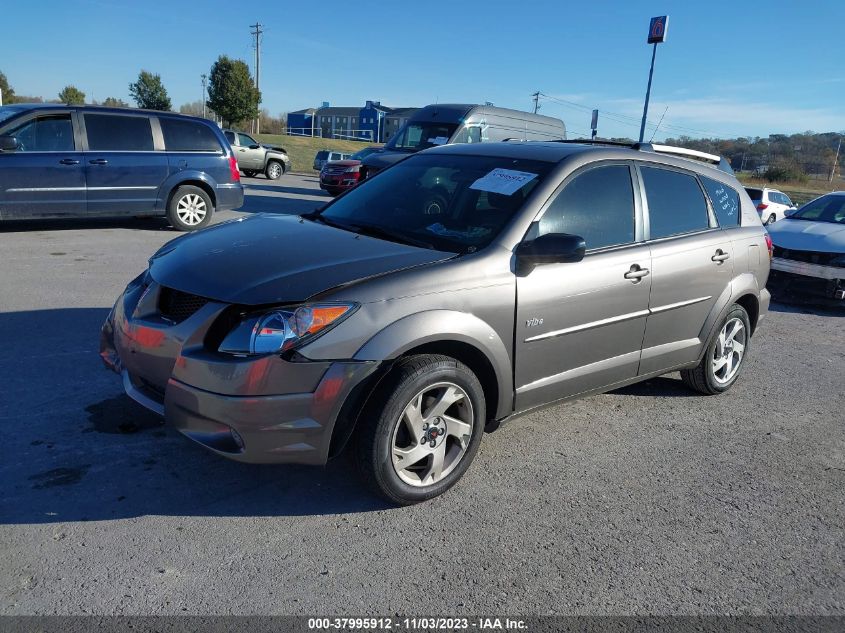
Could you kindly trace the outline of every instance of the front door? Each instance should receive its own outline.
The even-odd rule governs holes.
[[[85,163],[89,215],[150,215],[163,205],[157,204],[160,186],[167,178],[169,171],[167,155],[161,147],[157,148],[154,143],[150,117],[143,115],[116,114],[87,112],[82,115],[87,139]]]
[[[576,172],[554,196],[525,239],[531,239],[547,233],[568,233],[584,237],[588,252],[581,262],[540,265],[527,275],[517,279],[517,311],[515,351],[516,410],[521,411],[541,404],[617,383],[636,376],[647,315],[651,283],[649,247],[640,241],[642,230],[638,203],[635,198],[630,163],[606,163]]]
[[[652,262],[650,314],[648,318],[639,373],[643,375],[667,369],[696,360],[707,333],[700,331],[719,298],[729,291],[733,268],[733,248],[728,232],[719,229],[714,214],[710,211],[698,179],[691,173],[660,167],[642,165],[640,171],[646,195],[648,225]]]
[[[259,170],[263,168],[264,150],[260,148],[254,150],[252,146],[259,145],[253,138],[243,133],[237,133],[238,144],[236,157],[241,168]]]
[[[83,216],[86,212],[85,174],[82,153],[76,145],[71,112],[37,114],[3,132],[7,135],[15,136],[19,143],[18,150],[0,152],[0,219],[18,219],[48,217]]]

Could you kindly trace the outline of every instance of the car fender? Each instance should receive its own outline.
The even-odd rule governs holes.
[[[750,294],[757,298],[758,304],[762,302],[760,296],[761,292],[755,276],[752,272],[745,272],[734,277],[719,296],[700,331],[699,338],[702,342],[702,348],[699,355],[699,362],[706,352],[707,342],[721,323],[731,306],[742,296]],[[757,319],[758,323],[766,306],[760,305],[760,314]],[[752,327],[756,326],[756,322]]]
[[[156,208],[160,211],[165,211],[171,194],[177,187],[186,182],[194,181],[200,181],[208,185],[213,193],[213,198],[216,205],[216,200],[217,182],[205,172],[199,170],[183,169],[169,175],[167,179],[163,182],[159,190],[159,196]]]
[[[278,160],[286,164],[290,162],[288,155],[282,152],[277,151],[273,150],[266,150],[265,155],[264,163],[265,167],[270,160]]]
[[[513,380],[511,360],[507,347],[494,329],[488,324],[472,314],[450,310],[431,310],[407,316],[390,324],[370,339],[356,353],[353,359],[364,361],[373,360],[377,361],[392,360],[417,347],[431,343],[456,342],[468,344],[483,354],[491,366],[498,384],[498,401],[495,417],[500,418],[513,412]]]

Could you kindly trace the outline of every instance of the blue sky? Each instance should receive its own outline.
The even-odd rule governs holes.
[[[262,62],[263,106],[275,114],[329,101],[334,105],[358,105],[370,98],[391,106],[413,106],[436,102],[491,102],[504,107],[531,109],[531,94],[538,90],[554,98],[541,100],[541,113],[562,118],[575,134],[589,130],[590,108],[600,108],[599,133],[605,136],[637,136],[651,51],[645,41],[650,16],[670,15],[668,41],[658,49],[649,120],[655,123],[666,113],[654,139],[681,134],[721,136],[845,130],[845,63],[842,56],[845,3],[841,0],[769,0],[765,2],[613,0],[580,1],[388,2],[217,2],[71,0],[37,2],[8,2],[3,10],[4,25],[29,25],[5,30],[0,42],[0,68],[18,93],[53,98],[66,83],[73,83],[98,101],[112,95],[129,101],[127,86],[143,68],[160,74],[175,106],[201,98],[200,78],[220,53],[252,61],[250,25],[259,19],[265,26]]]

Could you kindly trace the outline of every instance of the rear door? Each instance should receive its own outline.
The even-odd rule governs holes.
[[[69,111],[47,112],[41,110],[4,130],[4,134],[17,137],[20,145],[16,151],[0,153],[0,219],[17,219],[47,217],[83,216],[86,212],[85,173],[82,154],[77,136],[74,131],[74,114]]]
[[[119,114],[104,112],[82,112],[81,118],[87,142],[84,161],[86,173],[88,206],[88,215],[149,215],[156,211],[160,186],[168,176],[168,162],[163,146],[157,120],[143,114]]]
[[[668,167],[640,164],[639,171],[645,194],[643,202],[646,209],[646,231],[651,251],[651,296],[639,372],[643,375],[697,360],[702,343],[702,329],[706,319],[723,293],[729,290],[733,269],[733,246],[727,231],[720,230],[697,177],[692,173]]]
[[[522,410],[636,377],[646,321],[651,283],[649,247],[643,243],[638,198],[634,194],[631,163],[621,162],[588,167],[570,176],[534,225],[526,239],[533,239],[546,233],[566,233],[579,235],[586,240],[587,254],[581,262],[540,265],[527,275],[517,278],[517,313],[515,345],[516,408]]]

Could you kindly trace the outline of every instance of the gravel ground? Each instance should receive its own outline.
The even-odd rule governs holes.
[[[102,368],[97,354],[98,330],[115,298],[158,246],[175,235],[160,221],[18,223],[0,228],[3,273],[0,277],[0,426],[7,450],[0,464],[0,613],[5,614],[647,614],[845,614],[845,390],[845,313],[774,305],[755,339],[742,378],[727,395],[703,398],[685,390],[676,375],[518,418],[486,437],[474,464],[460,485],[439,499],[411,508],[391,509],[363,489],[344,457],[324,468],[244,465],[223,460],[197,447],[124,396],[117,377]],[[248,180],[247,211],[307,211],[325,200],[312,177],[286,175],[277,187],[264,180]]]

